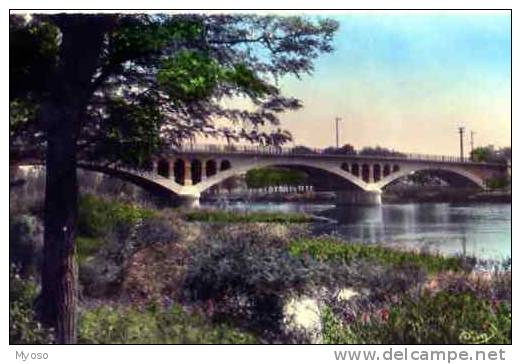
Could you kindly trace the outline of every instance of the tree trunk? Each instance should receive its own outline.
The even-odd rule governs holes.
[[[47,143],[46,154],[46,177],[44,233],[44,260],[42,268],[42,288],[39,301],[39,314],[44,325],[55,328],[55,341],[60,344],[76,343],[77,270],[75,259],[75,243],[77,219],[77,202],[78,190],[76,170],[76,156],[78,135],[81,128],[81,121],[93,92],[93,79],[99,64],[104,35],[113,20],[110,16],[90,15],[69,15],[59,14],[50,18],[62,33],[58,64],[50,82],[48,96],[42,105],[40,117],[46,134]]]
[[[75,133],[71,132],[70,128],[62,127],[47,135],[45,210],[44,258],[42,272],[41,314],[45,325],[55,328],[55,336],[57,343],[75,343],[76,338],[77,270],[75,260],[75,245],[77,210],[77,197],[78,191],[76,171],[76,142]],[[66,125],[73,123],[70,119]]]

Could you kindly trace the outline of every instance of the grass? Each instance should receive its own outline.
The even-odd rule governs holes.
[[[151,305],[146,308],[103,306],[85,311],[80,314],[79,329],[79,344],[86,344],[253,344],[257,342],[256,338],[250,334],[236,329],[224,324],[218,324],[212,323],[195,314],[188,314],[175,305],[169,308],[162,308],[155,305]]]
[[[76,256],[79,263],[84,262],[88,257],[93,256],[103,245],[105,241],[101,238],[94,238],[82,236],[78,236],[76,240]]]
[[[460,257],[447,257],[436,255],[394,250],[389,248],[374,245],[354,244],[350,244],[331,238],[305,238],[290,242],[288,247],[290,254],[297,256],[309,255],[316,259],[323,261],[337,260],[347,262],[363,259],[377,262],[385,265],[389,265],[398,267],[412,264],[420,267],[430,274],[442,271],[460,271],[465,270],[465,260]]]
[[[251,223],[255,222],[274,223],[307,223],[313,221],[312,217],[306,214],[302,213],[270,212],[245,212],[217,210],[199,210],[195,211],[190,211],[183,214],[184,218],[188,221],[197,221],[213,223]]]

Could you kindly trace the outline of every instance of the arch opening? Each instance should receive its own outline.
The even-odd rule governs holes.
[[[325,168],[304,163],[260,163],[231,169],[233,170],[218,173],[217,175],[207,179],[199,184],[199,189],[203,195],[213,194],[220,190],[226,190],[223,185],[223,182],[233,177],[241,176],[245,177],[248,171],[266,168],[279,168],[283,170],[303,172],[307,177],[300,180],[305,182],[294,184],[288,181],[284,182],[274,182],[274,188],[270,188],[265,190],[288,192],[294,191],[301,192],[312,190],[318,192],[349,191],[352,190],[364,190],[364,186],[359,179],[353,177],[337,166],[332,165]],[[261,191],[260,186],[257,190]]]
[[[362,167],[362,180],[367,183],[369,180],[370,173],[369,169],[369,165],[365,164],[363,164]]]
[[[226,160],[223,160],[220,165],[220,171],[225,171],[231,168],[231,164],[230,161]]]
[[[356,163],[354,163],[351,167],[351,174],[352,174],[357,177],[359,177],[360,172],[359,169],[359,165]]]
[[[392,174],[380,181],[380,188],[385,189],[394,188],[402,185],[406,185],[412,188],[416,187],[421,188],[451,188],[480,189],[484,188],[484,183],[481,178],[469,172],[462,170],[450,168],[420,168],[409,170],[402,170]]]
[[[194,185],[198,183],[202,180],[202,164],[200,160],[196,159],[195,159],[191,161],[191,170],[192,184]]]
[[[390,166],[387,164],[385,164],[383,168],[383,177],[387,177],[391,172],[390,171]]]
[[[381,168],[379,164],[375,164],[373,167],[373,179],[376,183],[377,182],[381,179]]]
[[[162,159],[158,161],[157,168],[157,173],[162,176],[166,178],[169,178],[170,176],[170,164],[168,160]]]
[[[177,159],[174,164],[174,170],[175,182],[181,185],[184,185],[185,175],[185,161],[181,159]]]
[[[217,164],[215,160],[212,159],[207,161],[205,167],[206,177],[210,177],[216,174],[217,172]]]

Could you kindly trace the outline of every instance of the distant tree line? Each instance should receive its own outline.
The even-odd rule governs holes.
[[[297,189],[302,186],[308,185],[308,175],[301,171],[282,168],[260,168],[258,169],[252,169],[246,173],[245,179],[248,189],[264,189],[267,191],[272,187],[278,188],[282,187],[287,190]]]
[[[472,150],[470,154],[471,160],[478,162],[501,163],[506,163],[511,160],[511,147],[505,147],[496,149],[493,145],[487,145],[489,146],[478,147]]]
[[[350,144],[346,144],[338,148],[331,146],[326,148],[321,151],[322,154],[347,155],[365,155],[369,156],[373,155],[384,156],[405,157],[405,154],[394,150],[378,146],[374,147],[365,147],[358,151]],[[319,154],[319,151],[305,146],[297,146],[292,149],[292,153],[299,154]]]

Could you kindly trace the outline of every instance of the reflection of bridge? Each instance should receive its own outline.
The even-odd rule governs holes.
[[[471,183],[485,189],[486,180],[506,173],[506,165],[474,162],[456,157],[451,157],[402,154],[398,156],[370,156],[329,154],[321,150],[306,150],[297,152],[291,149],[237,146],[196,145],[169,152],[160,157],[152,158],[148,168],[140,170],[114,166],[88,163],[79,163],[78,167],[115,175],[138,183],[152,185],[162,188],[174,193],[187,205],[197,206],[201,193],[233,176],[242,174],[252,169],[270,166],[276,166],[302,170],[308,173],[311,183],[317,187],[337,191],[338,203],[369,204],[379,204],[381,200],[381,192],[388,184],[414,172],[427,170],[441,173],[453,184]]]

